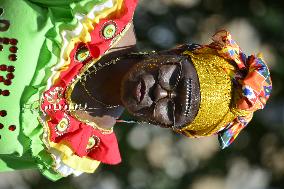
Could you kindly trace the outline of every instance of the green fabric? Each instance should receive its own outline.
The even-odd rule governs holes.
[[[9,30],[4,32],[0,32],[0,37],[17,38],[18,42],[17,62],[12,62],[8,61],[9,51],[9,45],[4,45],[4,49],[0,54],[0,62],[15,66],[15,77],[11,86],[5,86],[0,83],[0,90],[8,89],[12,92],[9,97],[0,96],[1,110],[7,110],[8,115],[4,118],[0,118],[0,123],[4,124],[4,128],[0,130],[0,171],[3,171],[38,167],[44,175],[53,180],[57,180],[62,177],[55,173],[51,167],[53,160],[46,150],[44,145],[41,140],[43,129],[38,120],[40,113],[38,108],[41,95],[46,88],[47,80],[51,74],[51,67],[57,63],[62,45],[62,40],[59,35],[62,30],[68,28],[69,30],[75,28],[77,21],[73,15],[78,12],[86,14],[95,5],[105,2],[105,0],[43,0],[32,0],[28,1],[22,0],[0,0],[0,7],[4,8],[4,13],[0,19],[4,19],[9,20],[11,24]],[[9,125],[16,125],[17,129],[13,132],[8,129]],[[5,76],[6,74],[1,71],[0,75]]]
[[[30,158],[30,154],[26,153],[28,154],[23,154],[23,155],[19,157],[15,156],[7,155],[0,155],[0,172],[7,171],[18,170],[22,169],[26,169],[37,168],[36,163],[34,159]]]
[[[5,86],[1,83],[1,89],[7,89],[11,91],[11,93],[9,97],[0,96],[1,109],[6,110],[8,114],[5,118],[1,118],[1,122],[5,127],[1,131],[0,154],[16,154],[21,157],[27,147],[20,144],[19,137],[22,130],[20,123],[20,99],[26,85],[28,85],[32,78],[35,71],[36,64],[39,57],[40,47],[44,40],[43,36],[51,25],[43,16],[39,14],[39,8],[35,9],[22,0],[15,0],[11,1],[7,0],[1,0],[0,4],[4,11],[3,18],[10,21],[10,28],[5,32],[1,32],[1,37],[15,38],[19,41],[17,46],[18,50],[17,56],[18,60],[14,62],[7,61],[10,53],[9,50],[10,45],[3,45],[4,49],[1,53],[0,62],[8,65],[12,65],[16,68],[14,73],[15,77],[12,81],[12,86]],[[16,125],[17,129],[13,132],[8,129],[8,125]],[[38,27],[37,20],[41,19],[43,23],[42,27]],[[5,76],[5,72],[1,72],[1,76]],[[15,15],[15,10],[17,10],[18,15]]]
[[[55,6],[65,6],[63,5],[67,6],[70,5],[70,4],[75,2],[79,2],[81,0],[28,0],[31,2],[38,4],[42,6],[48,6],[46,7]]]

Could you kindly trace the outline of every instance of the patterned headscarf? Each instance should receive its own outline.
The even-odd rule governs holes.
[[[245,128],[252,118],[253,114],[256,110],[263,109],[272,91],[272,84],[269,71],[267,66],[260,55],[252,55],[247,57],[232,38],[229,32],[223,30],[216,33],[213,37],[213,43],[204,46],[198,45],[190,46],[183,54],[189,56],[195,67],[199,76],[201,93],[201,102],[198,113],[194,121],[183,129],[176,131],[191,137],[197,137],[218,134],[219,141],[222,148],[229,146],[235,139],[243,128]],[[228,83],[228,77],[230,80]],[[221,97],[215,97],[219,95]]]

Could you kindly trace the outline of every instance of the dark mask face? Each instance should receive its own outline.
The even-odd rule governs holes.
[[[132,67],[123,79],[122,86],[122,92],[121,96],[124,105],[128,111],[139,119],[143,120],[162,127],[173,127],[177,129],[191,123],[197,114],[200,101],[200,95],[199,82],[196,71],[190,60],[183,56],[166,54],[158,54],[156,55],[152,55]]]

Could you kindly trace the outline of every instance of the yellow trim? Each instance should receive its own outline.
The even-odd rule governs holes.
[[[100,162],[87,157],[80,157],[74,154],[74,153],[71,148],[67,145],[63,143],[58,143],[50,142],[50,147],[57,150],[59,153],[60,151],[60,157],[63,163],[72,168],[78,171],[84,172],[87,173],[94,173],[97,168],[100,164]]]

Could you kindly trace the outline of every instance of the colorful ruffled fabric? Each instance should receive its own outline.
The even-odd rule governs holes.
[[[45,130],[46,139],[45,143],[51,153],[55,150],[57,154],[65,159],[61,158],[66,168],[72,170],[77,170],[76,162],[83,164],[78,171],[85,172],[90,172],[90,170],[84,170],[83,167],[89,167],[89,163],[93,164],[92,160],[108,164],[115,164],[120,163],[121,159],[115,134],[111,131],[102,129],[97,125],[86,120],[82,120],[73,112],[68,107],[73,106],[70,96],[73,88],[83,72],[97,62],[124,34],[130,26],[135,8],[137,2],[132,0],[117,0],[111,9],[106,10],[103,14],[98,15],[93,21],[91,17],[85,17],[80,20],[82,27],[77,28],[71,32],[66,31],[64,38],[64,43],[61,55],[61,61],[54,70],[52,77],[49,78],[48,88],[43,94],[41,101],[41,109],[43,113],[42,120]],[[73,152],[72,156],[67,155],[66,148]],[[82,163],[83,158],[88,158],[90,161]],[[77,162],[70,160],[75,157]]]
[[[260,55],[252,55],[247,57],[232,38],[229,32],[221,30],[212,37],[213,41],[210,45],[191,44],[181,45],[175,48],[177,54],[182,54],[191,56],[190,52],[194,54],[199,54],[206,53],[219,56],[227,60],[225,64],[230,64],[234,66],[234,69],[226,69],[225,66],[221,68],[231,80],[233,84],[233,97],[231,97],[231,101],[232,101],[230,109],[235,117],[231,122],[227,123],[220,127],[210,135],[218,135],[218,139],[222,150],[232,144],[238,135],[248,124],[251,120],[254,112],[260,109],[263,109],[272,91],[272,84],[270,74],[268,67]],[[187,136],[196,138],[209,135],[199,135],[192,132],[192,125],[189,123],[188,129],[176,131]]]
[[[218,132],[218,137],[222,148],[225,148],[231,144],[235,139],[243,128],[245,128],[252,118],[253,114],[256,110],[263,109],[267,101],[270,96],[272,89],[272,84],[269,69],[260,55],[252,55],[247,57],[236,43],[231,37],[230,33],[223,30],[216,33],[212,38],[214,42],[209,45],[210,48],[216,49],[219,55],[227,60],[235,62],[238,68],[238,71],[232,78],[234,81],[242,90],[240,98],[237,103],[237,108],[241,110],[249,111],[251,113],[246,116],[242,117],[238,117],[232,122],[225,126],[225,128]]]
[[[49,1],[45,0],[32,0],[28,2],[24,0],[0,0],[0,8],[4,7],[4,13],[0,13],[8,20],[12,20],[10,28],[4,33],[5,45],[8,38],[8,52],[4,45],[4,56],[0,56],[2,62],[7,61],[7,58],[18,62],[14,65],[15,73],[10,65],[2,68],[16,74],[11,86],[1,87],[0,91],[1,109],[10,110],[4,120],[0,116],[0,171],[13,170],[27,168],[39,168],[41,172],[51,180],[57,180],[70,174],[79,175],[85,172],[90,173],[94,172],[100,163],[116,164],[121,161],[117,141],[114,133],[110,130],[100,129],[97,125],[80,120],[69,111],[73,105],[68,96],[77,78],[87,69],[98,61],[111,47],[117,43],[129,28],[137,2],[136,0],[70,0],[66,1],[58,0]],[[9,51],[9,46],[16,46],[18,52],[10,56]],[[27,27],[17,27],[23,24]],[[13,14],[19,9],[18,14]],[[0,44],[3,39],[1,34]],[[3,28],[1,24],[1,33]]]

